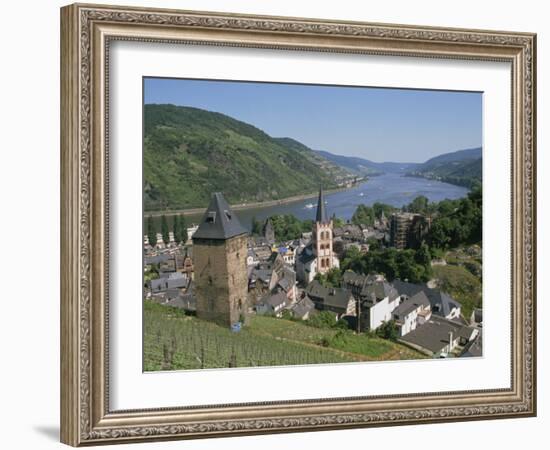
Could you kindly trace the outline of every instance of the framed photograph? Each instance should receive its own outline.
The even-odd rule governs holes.
[[[61,441],[69,445],[84,445],[534,416],[536,412],[535,259],[536,35],[529,33],[459,29],[74,4],[61,9],[61,233]]]

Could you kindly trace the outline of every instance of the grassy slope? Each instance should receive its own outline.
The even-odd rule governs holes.
[[[322,184],[327,188],[337,186],[334,174],[326,171],[311,158],[305,158],[284,140],[273,139],[261,130],[222,114],[194,108],[165,105],[145,105],[144,155],[145,210],[180,209],[206,206],[212,192],[223,191],[230,203],[271,200],[314,191]]]
[[[463,266],[453,265],[445,266],[433,266],[434,278],[438,279],[438,287],[442,290],[448,293],[454,298],[462,304],[462,313],[465,318],[469,318],[474,308],[482,306],[482,295],[481,282],[479,278],[475,276]]]
[[[253,317],[250,326],[239,333],[233,333],[228,329],[185,315],[181,311],[145,301],[144,314],[144,365],[146,371],[160,370],[163,366],[164,349],[174,349],[174,355],[169,369],[201,369],[201,357],[204,356],[204,368],[228,367],[233,352],[236,356],[236,362],[239,367],[330,363],[375,360],[400,359],[415,359],[423,356],[399,344],[377,338],[372,338],[345,333],[345,338],[335,330],[314,328],[298,322],[266,317]],[[320,346],[321,341],[329,342],[329,347]]]

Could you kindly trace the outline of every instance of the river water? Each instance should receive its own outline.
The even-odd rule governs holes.
[[[369,178],[367,181],[351,189],[325,195],[327,212],[329,216],[335,215],[345,220],[351,219],[358,205],[364,204],[369,206],[376,202],[385,203],[397,207],[401,207],[409,203],[416,197],[421,195],[425,196],[431,201],[440,201],[444,199],[454,199],[464,197],[469,193],[467,188],[436,181],[421,178],[407,177],[394,173],[390,173]],[[317,198],[302,200],[286,204],[240,210],[235,212],[241,222],[246,228],[250,229],[252,218],[262,221],[270,216],[278,214],[292,214],[301,220],[314,219],[316,211]],[[187,224],[198,223],[203,215],[199,214],[186,217]],[[313,204],[313,208],[307,208],[307,204]]]

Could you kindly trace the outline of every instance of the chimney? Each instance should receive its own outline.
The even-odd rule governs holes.
[[[453,338],[454,338],[452,330],[451,332],[450,330],[448,334],[449,342],[449,350],[450,352],[453,348]]]

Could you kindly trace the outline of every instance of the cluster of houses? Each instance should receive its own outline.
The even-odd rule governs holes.
[[[250,236],[240,225],[221,194],[216,194],[201,224],[190,230],[190,245],[179,246],[171,242],[163,244],[161,236],[154,248],[145,241],[145,296],[161,303],[180,308],[198,315],[232,325],[235,320],[251,314],[291,317],[306,320],[322,311],[330,312],[336,320],[345,320],[351,328],[359,332],[376,330],[385,323],[392,321],[398,329],[399,341],[432,357],[459,356],[480,356],[482,319],[480,309],[467,321],[462,317],[460,304],[446,293],[423,284],[415,284],[399,280],[388,281],[382,274],[358,274],[347,270],[343,275],[341,285],[337,287],[326,287],[315,277],[338,267],[341,255],[353,245],[361,251],[368,251],[367,239],[387,240],[392,221],[383,216],[370,228],[349,224],[336,228],[327,213],[322,189],[319,194],[316,217],[312,232],[303,234],[299,239],[287,242],[277,242],[272,224],[269,219],[265,222],[261,236]],[[214,287],[219,298],[213,301],[211,297]],[[228,264],[212,264],[213,259],[219,262],[224,258]],[[232,292],[246,292],[235,297]]]

